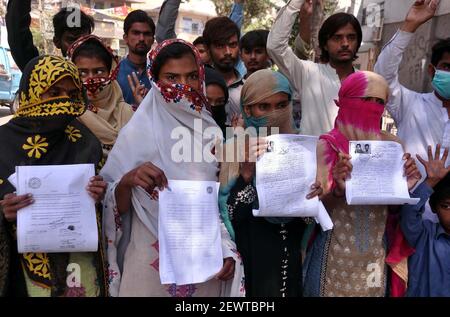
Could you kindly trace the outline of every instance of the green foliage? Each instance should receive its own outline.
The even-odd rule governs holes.
[[[272,22],[269,16],[275,6],[271,2],[270,0],[245,0],[244,7],[244,17],[243,26],[244,30],[251,30],[259,28],[269,28]],[[234,0],[212,0],[216,7],[217,12],[219,16],[229,16]]]
[[[44,38],[42,32],[39,31],[41,30],[34,28],[30,28],[33,38],[33,42],[36,47],[37,47],[39,52],[44,52]]]
[[[270,29],[273,23],[273,13],[277,12],[280,8],[272,3],[270,0],[244,0],[244,10],[243,33],[257,29]],[[219,16],[229,16],[234,0],[212,0],[216,7],[217,12]],[[338,3],[336,0],[323,0],[324,2],[322,18],[326,18],[334,12]],[[290,42],[292,44],[298,32],[299,26],[298,22],[296,21],[293,27]],[[286,3],[290,0],[282,0]]]
[[[333,14],[338,4],[338,1],[332,0],[326,0],[324,4],[324,16],[327,17],[328,17]]]

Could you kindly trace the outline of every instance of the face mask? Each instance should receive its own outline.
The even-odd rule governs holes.
[[[432,83],[432,85],[435,90],[439,95],[440,96],[445,99],[450,100],[450,72],[441,70],[435,69],[436,70]]]
[[[225,125],[226,117],[226,115],[225,106],[212,106],[211,109],[212,116],[213,118],[219,126]]]
[[[207,103],[206,97],[191,86],[179,83],[175,84],[170,84],[161,80],[155,83],[159,89],[163,97],[168,103],[171,102],[178,103],[182,98],[186,98],[191,104],[190,108],[199,112],[200,112]]]
[[[103,90],[110,84],[111,84],[111,80],[110,78],[100,77],[93,77],[86,79],[83,83],[83,85],[87,90],[90,94],[94,96]]]
[[[338,100],[340,101],[335,101],[339,108],[339,111],[336,120],[336,125],[338,126],[347,125],[365,132],[379,134],[380,133],[380,123],[384,110],[384,106],[376,102],[364,100],[360,98],[347,98],[343,97]]]
[[[266,128],[268,124],[268,121],[266,116],[261,116],[263,117],[256,118],[252,116],[248,117],[246,116],[244,117],[245,127],[254,127],[256,130],[257,135],[259,135],[259,132],[260,128]]]

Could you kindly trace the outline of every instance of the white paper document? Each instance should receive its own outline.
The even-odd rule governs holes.
[[[193,181],[169,180],[169,188],[159,193],[159,216],[158,233],[160,257],[159,262],[159,268],[161,283],[183,285],[201,283],[211,279],[220,271],[223,265],[223,260],[217,190],[217,183],[213,181]]]
[[[404,177],[404,166],[405,162],[402,158],[404,154],[401,144],[390,141],[350,141],[350,149],[351,161],[353,168],[350,179],[346,181],[346,197],[348,205],[393,205],[410,204],[415,205],[421,200],[417,198],[410,198],[408,190],[406,175]]]
[[[316,155],[317,137],[297,135],[280,134],[267,137],[268,141],[268,145],[267,152],[262,155],[256,163],[256,186],[258,195],[259,209],[253,211],[253,216],[270,217],[314,217],[320,224],[323,230],[330,230],[333,226],[332,222],[327,212],[317,196],[307,201],[306,197],[311,190],[311,185],[315,183],[317,166]]]
[[[17,229],[18,249],[19,253],[32,252],[46,252],[50,253],[65,252],[93,252],[98,250],[98,231],[94,200],[89,195],[86,189],[90,178],[95,175],[94,164],[78,164],[76,165],[25,166],[16,167],[17,194],[21,195],[31,193],[35,202],[31,205],[18,211],[17,220]]]

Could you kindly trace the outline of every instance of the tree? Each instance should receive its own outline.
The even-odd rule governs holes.
[[[245,0],[244,7],[244,20],[243,25],[244,33],[248,31],[260,28],[266,29],[270,29],[273,23],[273,18],[272,14],[278,11],[280,7],[274,4],[274,1],[268,0]],[[337,6],[338,2],[334,0],[315,0],[315,7],[312,19],[312,43],[316,57],[320,55],[320,51],[318,43],[318,32],[324,20],[334,13]],[[216,7],[216,10],[219,16],[229,16],[234,0],[212,0]],[[295,38],[298,33],[298,23],[296,22],[293,27],[290,43],[293,44]],[[282,0],[286,3],[290,0]]]
[[[247,30],[259,28],[263,27],[270,27],[271,23],[267,17],[272,12],[272,8],[275,8],[274,4],[269,0],[245,0],[244,7],[244,15],[243,28]],[[216,10],[219,16],[227,16],[231,13],[231,8],[235,0],[212,0],[216,7]]]
[[[43,35],[41,31],[38,29],[34,28],[30,28],[33,38],[33,43],[37,48],[39,52],[43,52],[47,53],[49,52],[45,52],[45,48],[44,43],[45,40]]]

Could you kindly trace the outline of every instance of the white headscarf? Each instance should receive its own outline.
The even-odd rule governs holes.
[[[169,85],[152,80],[152,88],[146,96],[130,121],[121,131],[104,167],[100,173],[107,182],[119,182],[122,176],[145,162],[150,162],[160,168],[165,174],[168,179],[213,181],[217,180],[217,163],[208,163],[202,159],[198,162],[194,162],[194,153],[203,153],[211,150],[214,140],[203,138],[203,132],[210,127],[215,127],[220,130],[211,115],[206,109],[204,93],[204,68],[199,60],[195,50],[192,51],[198,60],[200,86],[203,93],[199,93],[189,86],[177,84]],[[141,187],[133,189],[132,202],[134,209],[141,220],[154,236],[158,236],[158,202],[152,199]],[[179,128],[185,132],[182,138],[191,140],[191,162],[174,162],[172,152],[176,151],[176,144],[181,144],[182,137],[177,133]],[[161,43],[155,50],[150,53],[150,67],[162,48],[177,42],[192,46],[181,40],[173,39]],[[195,118],[202,127],[193,126]],[[171,138],[173,132],[176,139]]]
[[[192,156],[196,153],[209,153],[215,140],[211,138],[203,138],[203,132],[208,128],[215,128],[220,134],[220,129],[206,109],[205,87],[204,82],[205,78],[204,71],[198,52],[192,45],[181,40],[174,39],[163,42],[154,51],[150,52],[149,69],[161,49],[175,42],[179,42],[191,47],[199,66],[200,93],[185,85],[169,85],[159,82],[152,81],[152,88],[130,121],[121,131],[104,167],[100,173],[110,184],[105,198],[104,213],[104,233],[107,239],[107,251],[109,278],[109,289],[111,296],[118,296],[123,269],[124,257],[129,242],[131,229],[131,219],[130,212],[120,216],[116,210],[115,189],[122,176],[145,162],[151,162],[162,170],[168,179],[185,180],[217,181],[217,162],[209,163],[201,158],[198,162],[177,162],[173,160],[172,154],[175,144],[180,143],[179,139],[174,140],[171,136],[175,129],[183,129],[184,137],[192,140],[190,147]],[[222,222],[221,224],[222,250],[224,258],[232,257],[235,261],[235,272],[233,280],[221,283],[221,296],[243,296],[245,292],[244,286],[243,267],[235,246]],[[132,207],[139,219],[154,237],[158,238],[158,221],[159,205],[143,188],[135,187],[132,191]],[[195,119],[200,119],[201,127],[194,126]],[[181,137],[175,133],[175,137]]]

